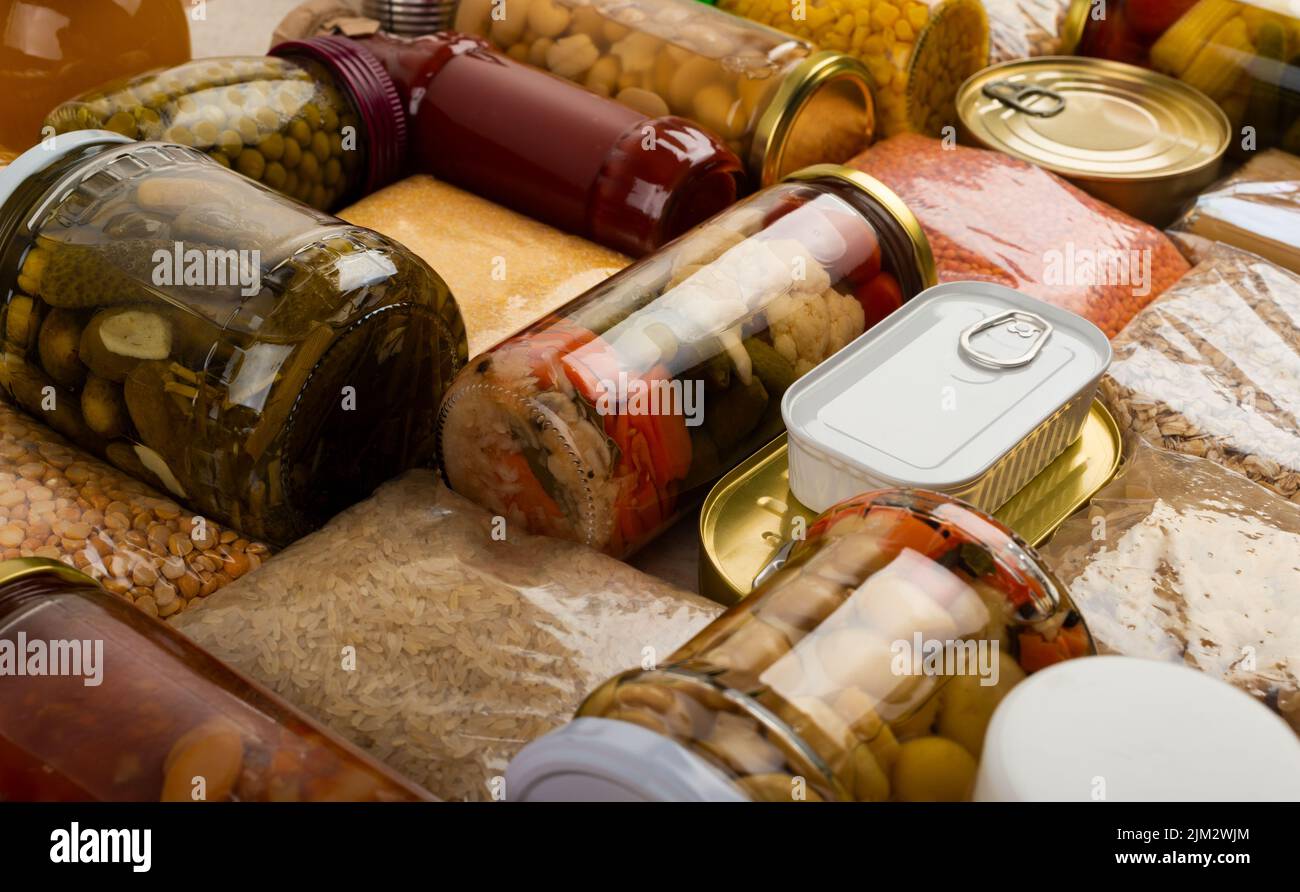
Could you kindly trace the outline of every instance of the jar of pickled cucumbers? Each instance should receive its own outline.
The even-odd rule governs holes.
[[[1031,672],[1095,651],[1089,632],[1065,591],[1032,549],[997,521],[960,501],[926,491],[893,489],[870,492],[834,506],[811,523],[781,569],[655,668],[628,671],[596,689],[580,707],[574,722],[524,748],[507,772],[507,795],[516,799],[612,798],[745,799],[764,801],[946,801],[970,799],[988,722],[1001,699]]]
[[[1230,145],[1237,156],[1275,146],[1300,154],[1300,4],[1270,0],[1113,0],[1104,15],[1098,14],[1090,0],[1074,0],[1069,11],[1078,45],[1065,51],[1146,66],[1179,79],[1208,95],[1220,105],[1239,134]]]
[[[88,2],[84,0],[0,0],[0,94],[5,98],[0,110],[0,156],[10,153],[17,155],[42,139],[41,122],[54,106],[111,78],[127,77],[162,66],[177,65],[191,58],[187,6],[182,0],[135,0],[131,2]]]
[[[673,114],[694,120],[721,137],[746,164],[752,179],[763,186],[776,182],[786,174],[813,163],[846,161],[869,144],[876,124],[867,70],[852,57],[720,12],[691,0],[595,0],[462,0],[457,11],[456,30],[482,35],[517,61],[528,62],[654,116]]]
[[[628,556],[704,497],[710,484],[782,431],[781,397],[791,383],[935,281],[933,258],[920,226],[901,201],[879,182],[846,167],[823,165],[805,169],[730,208],[661,250],[615,275],[469,363],[452,384],[439,411],[439,455],[451,488],[530,532],[580,541],[615,556]]]
[[[83,129],[104,129],[142,140],[162,140],[198,148],[223,165],[320,210],[339,207],[396,179],[406,159],[406,121],[395,86],[381,65],[362,48],[346,40],[295,43],[292,51],[269,56],[204,59],[110,83],[62,104],[49,113],[44,125],[56,134]]]
[[[308,531],[394,474],[432,458],[437,401],[468,350],[457,306],[440,278],[408,250],[376,233],[321,214],[223,168],[197,149],[166,142],[135,143],[116,133],[87,131],[55,137],[0,171],[0,392],[72,440],[211,517],[279,546]]]
[[[235,672],[160,621],[146,616],[67,565],[49,559],[28,558],[0,562],[0,661],[6,677],[0,688],[0,801],[419,801],[433,797],[327,732],[268,691]]]
[[[880,128],[886,137],[903,132],[918,132],[935,137],[944,136],[944,127],[956,127],[955,94],[964,81],[989,63],[989,21],[980,0],[718,0],[717,7],[811,41],[824,50],[838,50],[861,60],[872,76]]]

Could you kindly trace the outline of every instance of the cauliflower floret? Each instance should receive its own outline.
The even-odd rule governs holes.
[[[784,302],[775,301],[768,316],[773,349],[793,365],[796,376],[802,376],[863,332],[865,323],[863,310],[856,299],[828,288],[822,293],[793,295]]]
[[[782,265],[785,271],[784,280],[792,291],[811,294],[820,294],[828,289],[831,284],[830,278],[824,267],[818,262],[801,242],[793,239],[779,239],[765,242],[766,246]]]

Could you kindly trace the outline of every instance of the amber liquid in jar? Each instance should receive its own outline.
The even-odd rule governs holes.
[[[430,798],[427,794],[327,734],[284,703],[230,669],[169,628],[92,584],[43,573],[0,584],[0,638],[28,650],[54,641],[71,642],[80,654],[79,672],[4,677],[0,684],[0,801],[410,801]],[[29,658],[24,667],[30,671],[37,665]]]
[[[20,153],[40,140],[42,119],[59,103],[106,81],[126,77],[154,68],[179,64],[190,59],[190,40],[185,4],[178,0],[0,0],[0,95],[5,96],[0,108],[0,155]]]

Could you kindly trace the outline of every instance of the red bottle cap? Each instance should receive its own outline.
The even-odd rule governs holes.
[[[324,36],[284,42],[272,48],[269,55],[280,57],[305,56],[325,66],[349,94],[361,117],[365,130],[368,168],[365,192],[370,193],[395,180],[404,168],[407,145],[407,123],[399,92],[381,62],[363,47],[345,37]]]

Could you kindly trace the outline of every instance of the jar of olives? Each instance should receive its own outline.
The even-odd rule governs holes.
[[[1001,698],[1029,673],[1061,661],[1095,652],[1091,637],[1065,591],[1030,548],[994,519],[957,500],[926,491],[892,489],[867,493],[830,508],[808,527],[780,570],[654,669],[628,671],[595,690],[580,708],[574,723],[531,744],[510,765],[507,794],[516,799],[596,798],[905,801],[964,800],[971,796],[987,724]]]
[[[338,207],[397,178],[405,159],[406,125],[396,88],[380,64],[364,48],[345,40],[295,45],[297,50],[266,57],[239,57],[199,60],[107,84],[58,106],[47,116],[45,127],[55,134],[84,129],[105,129],[139,140],[162,140],[201,149],[219,163],[320,210]]]
[[[160,621],[147,616],[70,567],[53,560],[32,558],[0,561],[0,662],[7,676],[0,688],[0,801],[417,801],[432,796],[328,733],[279,698],[235,672]]]
[[[443,386],[467,358],[465,330],[457,306],[440,278],[408,250],[376,233],[321,214],[228,171],[197,149],[168,142],[135,143],[115,133],[85,131],[55,137],[0,171],[0,391],[65,436],[199,511],[279,546],[299,537],[397,472],[432,459],[436,412]]]

